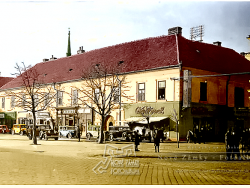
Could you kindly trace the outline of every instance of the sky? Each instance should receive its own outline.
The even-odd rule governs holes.
[[[211,44],[216,41],[222,42],[222,46],[233,49],[237,52],[250,52],[250,41],[245,38],[250,35],[250,1],[175,1],[153,0],[99,0],[71,1],[60,0],[48,1],[42,0],[24,1],[26,0],[12,1],[0,0],[0,66],[1,76],[10,77],[16,72],[15,67],[16,63],[20,64],[23,62],[27,65],[34,65],[52,57],[61,58],[66,56],[68,40],[68,32],[70,27],[71,39],[71,51],[72,55],[76,54],[81,45],[85,51],[97,49],[122,43],[156,36],[168,35],[168,29],[177,26],[182,27],[182,34],[185,38],[190,39],[190,28],[195,27],[200,25],[204,25],[204,33],[203,42]]]

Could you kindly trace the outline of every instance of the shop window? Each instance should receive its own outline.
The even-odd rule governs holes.
[[[2,97],[2,109],[6,108],[5,107],[5,97]]]
[[[15,96],[11,96],[11,108],[15,108]]]
[[[236,87],[235,88],[235,107],[244,107],[244,88]]]
[[[166,82],[164,81],[158,81],[158,100],[165,100],[166,85]]]
[[[145,101],[145,83],[139,83],[138,86],[138,101]]]
[[[200,101],[207,101],[207,82],[200,82]]]

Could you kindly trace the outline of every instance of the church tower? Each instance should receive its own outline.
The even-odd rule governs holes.
[[[67,53],[66,53],[66,56],[68,57],[68,56],[71,56],[71,45],[70,45],[70,30],[69,30],[69,33],[68,33],[68,48],[67,48]],[[70,29],[70,28],[69,28]]]

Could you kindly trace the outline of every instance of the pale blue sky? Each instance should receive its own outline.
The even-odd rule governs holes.
[[[27,65],[34,65],[40,62],[45,58],[49,58],[53,55],[58,58],[66,57],[68,30],[70,26],[71,36],[71,54],[75,54],[81,45],[87,51],[121,43],[150,37],[154,37],[168,34],[168,29],[172,27],[179,26],[183,28],[183,37],[190,39],[190,28],[196,26],[205,25],[204,43],[212,43],[216,41],[222,41],[222,46],[234,49],[236,52],[250,52],[250,43],[246,38],[250,33],[250,1],[237,2],[225,1],[187,1],[125,0],[116,1],[108,0],[63,1],[42,1],[0,1],[0,22],[1,26],[0,35],[0,59],[1,67],[0,71],[2,76],[9,76],[15,72],[14,65],[23,62]]]

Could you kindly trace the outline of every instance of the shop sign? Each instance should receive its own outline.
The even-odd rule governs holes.
[[[0,114],[0,118],[5,118],[5,114]]]
[[[66,109],[62,111],[64,115],[65,114],[75,114],[75,109],[70,109],[66,110]]]
[[[154,109],[153,107],[149,106],[144,106],[142,107],[138,107],[135,109],[135,113],[138,114],[145,114],[143,115],[152,114],[164,114],[164,107],[162,107],[159,109]]]
[[[38,112],[37,116],[38,114],[38,116],[42,116],[45,117],[43,116],[48,117],[49,116],[49,112]]]

